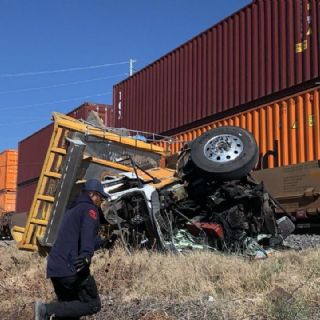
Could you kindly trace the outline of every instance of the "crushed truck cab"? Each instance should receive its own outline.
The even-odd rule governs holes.
[[[48,247],[52,246],[62,216],[69,202],[81,188],[81,182],[89,178],[97,178],[102,180],[104,176],[125,172],[130,172],[134,170],[129,161],[116,162],[123,158],[124,154],[136,163],[142,168],[159,167],[164,156],[169,155],[164,149],[158,146],[110,131],[104,128],[99,118],[93,115],[90,123],[77,120],[59,113],[53,113],[54,127],[50,142],[29,213],[24,227],[14,226],[11,231],[14,239],[20,249],[36,251],[41,247]]]
[[[128,250],[140,248],[155,249],[177,252],[193,249],[202,250],[218,250],[241,253],[251,256],[267,256],[263,246],[277,246],[295,229],[292,221],[286,216],[276,218],[277,204],[264,188],[262,183],[257,183],[250,175],[258,160],[258,147],[252,134],[242,128],[234,127],[220,127],[207,132],[185,146],[180,152],[175,170],[165,167],[168,152],[158,145],[126,136],[117,129],[104,128],[98,117],[92,116],[90,122],[82,122],[54,112],[54,129],[36,191],[25,227],[14,227],[11,232],[19,248],[44,253],[54,244],[61,219],[67,207],[81,190],[82,182],[92,178],[99,179],[110,197],[102,208],[108,227],[107,236],[117,235]]]

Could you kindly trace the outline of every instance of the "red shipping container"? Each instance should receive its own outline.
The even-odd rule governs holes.
[[[16,212],[19,213],[28,213],[34,196],[35,191],[37,186],[38,180],[35,180],[35,181],[28,183],[23,184],[18,186],[16,198]]]
[[[103,121],[105,125],[110,127],[114,127],[113,107],[111,105],[101,104],[85,103],[80,106],[74,110],[68,113],[68,115],[76,119],[81,119],[85,120],[90,112],[91,111],[96,111],[99,115],[99,116]]]
[[[18,177],[17,181],[19,185],[24,182],[29,182],[39,177],[41,170],[53,129],[53,125],[51,124],[36,132],[30,136],[19,142],[19,146],[18,150],[19,154],[18,169]],[[100,117],[102,118],[107,126],[112,126],[114,123],[112,106],[99,104],[84,103],[79,107],[67,114],[70,116],[77,119],[86,119],[91,110],[98,112]]]
[[[29,181],[33,179],[38,179],[46,153],[52,132],[53,128],[52,124],[48,126],[38,131],[32,135],[25,139],[19,142],[18,149],[18,177],[17,179],[18,189],[20,184],[26,181]]]
[[[17,182],[18,186],[17,201],[17,212],[25,212],[29,211],[33,197],[37,184],[38,178],[40,174],[50,140],[53,128],[53,124],[50,124],[23,140],[19,142],[18,151],[19,155],[18,166],[18,175]],[[96,111],[104,122],[106,126],[110,127],[114,125],[113,110],[112,105],[85,103],[80,106],[69,113],[68,115],[77,119],[86,119],[90,111]]]
[[[310,88],[319,80],[319,58],[320,2],[316,0],[261,0],[255,1],[156,61],[114,87],[113,104],[115,108],[115,116],[116,126],[158,133],[171,134],[181,130],[187,124],[193,126],[196,121],[206,123],[235,112],[242,111],[281,97],[275,94],[285,96]]]

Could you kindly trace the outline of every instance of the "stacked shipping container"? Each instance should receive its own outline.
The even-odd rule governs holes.
[[[173,154],[178,152],[182,146],[183,142],[190,141],[201,135],[203,133],[216,127],[225,126],[239,126],[252,132],[259,146],[261,156],[270,154],[272,156],[267,157],[265,165],[270,168],[300,163],[320,159],[320,87],[291,96],[239,113],[233,115],[214,122],[185,131],[174,136],[175,140],[180,142],[169,145]]]
[[[319,58],[320,2],[316,0],[260,0],[254,2],[181,46],[114,87],[113,103],[116,109],[116,126],[164,134],[174,134],[196,126],[218,120],[235,113],[253,108],[314,86],[319,79]]]
[[[107,125],[157,133],[165,135],[176,135],[178,139],[191,140],[206,130],[220,125],[235,125],[244,127],[253,132],[259,144],[262,155],[269,151],[276,153],[278,158],[271,157],[267,160],[269,166],[292,164],[319,158],[319,88],[315,89],[320,78],[319,36],[320,24],[320,0],[260,0],[254,2],[202,33],[114,87],[113,102],[115,113],[105,121]],[[28,211],[31,202],[52,130],[50,125],[19,143],[19,167],[17,212]],[[80,109],[70,114],[79,119],[78,113],[85,112]],[[177,152],[180,145],[172,145],[172,152]]]
[[[51,124],[19,142],[18,152],[19,152],[18,174],[17,185],[18,185],[17,194],[16,212],[21,213],[29,211],[43,163],[47,150],[53,129],[53,125]],[[85,103],[80,106],[68,114],[68,115],[77,119],[86,119],[90,111],[96,111],[107,126],[114,126],[113,108],[109,105],[101,104]]]
[[[16,150],[4,150],[0,155],[0,216],[6,213],[15,211],[16,193],[17,179],[17,175],[18,155]]]

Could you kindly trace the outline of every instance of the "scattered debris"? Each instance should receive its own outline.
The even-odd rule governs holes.
[[[110,203],[104,209],[104,214],[106,219],[112,227],[111,232],[120,232],[122,240],[128,248],[153,247],[166,251],[181,252],[192,249],[203,250],[216,250],[241,254],[253,258],[265,258],[269,255],[265,247],[276,247],[282,244],[283,240],[294,231],[294,223],[285,215],[276,221],[275,214],[277,204],[266,191],[262,183],[258,183],[249,175],[256,163],[258,151],[253,138],[248,132],[242,129],[233,127],[224,127],[215,129],[200,137],[184,148],[177,163],[176,178],[164,182],[160,179],[155,182],[150,169],[148,180],[136,174],[123,173],[113,177],[109,176],[103,182],[106,191],[110,196]],[[201,147],[205,149],[200,158]]]
[[[43,166],[42,173],[50,173],[50,179],[44,178],[39,179],[41,193],[35,194],[25,227],[12,227],[12,233],[20,249],[24,249],[45,252],[53,245],[61,219],[68,205],[81,188],[81,181],[94,178],[102,180],[104,187],[110,198],[102,209],[107,223],[106,237],[117,236],[125,245],[127,252],[134,248],[145,248],[177,253],[192,249],[222,251],[260,259],[269,256],[265,248],[281,246],[284,239],[294,231],[294,225],[285,212],[276,219],[277,203],[265,189],[263,183],[257,183],[250,175],[257,163],[259,154],[257,145],[251,133],[239,127],[219,127],[206,132],[184,147],[178,157],[175,170],[164,166],[167,153],[164,149],[153,144],[112,133],[94,121],[83,123],[55,112],[54,117],[57,130],[53,130],[53,135],[47,152],[55,157],[52,162],[48,156]],[[65,156],[58,155],[55,150],[60,150]],[[61,139],[62,132],[66,139]],[[70,161],[74,166],[67,166]]]

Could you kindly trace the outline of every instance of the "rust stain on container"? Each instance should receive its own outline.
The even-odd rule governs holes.
[[[279,160],[278,166],[282,166],[306,162],[307,161],[320,160],[320,104],[319,100],[320,86],[315,89],[309,90],[251,110],[236,114],[231,116],[188,131],[182,132],[174,136],[173,139],[180,142],[170,145],[172,154],[177,152],[183,147],[183,141],[187,142],[192,140],[200,135],[204,132],[223,125],[239,126],[252,132],[259,146],[260,153],[264,155],[269,151],[277,152]],[[268,167],[271,168],[275,167],[275,160],[272,156],[268,158]],[[276,144],[278,149],[274,150]]]
[[[0,154],[0,190],[3,191],[9,190],[11,191],[16,191],[17,179],[18,155],[18,154],[16,150],[6,150],[1,153]]]
[[[293,88],[298,92],[302,90],[302,85],[309,81],[319,79],[319,32],[320,28],[319,19],[320,4],[318,0],[259,0],[249,5],[189,41],[117,85],[114,88],[113,104],[116,109],[116,126],[151,132],[164,133],[187,124],[230,111],[234,108],[243,107],[255,101],[260,104],[259,100]]]

